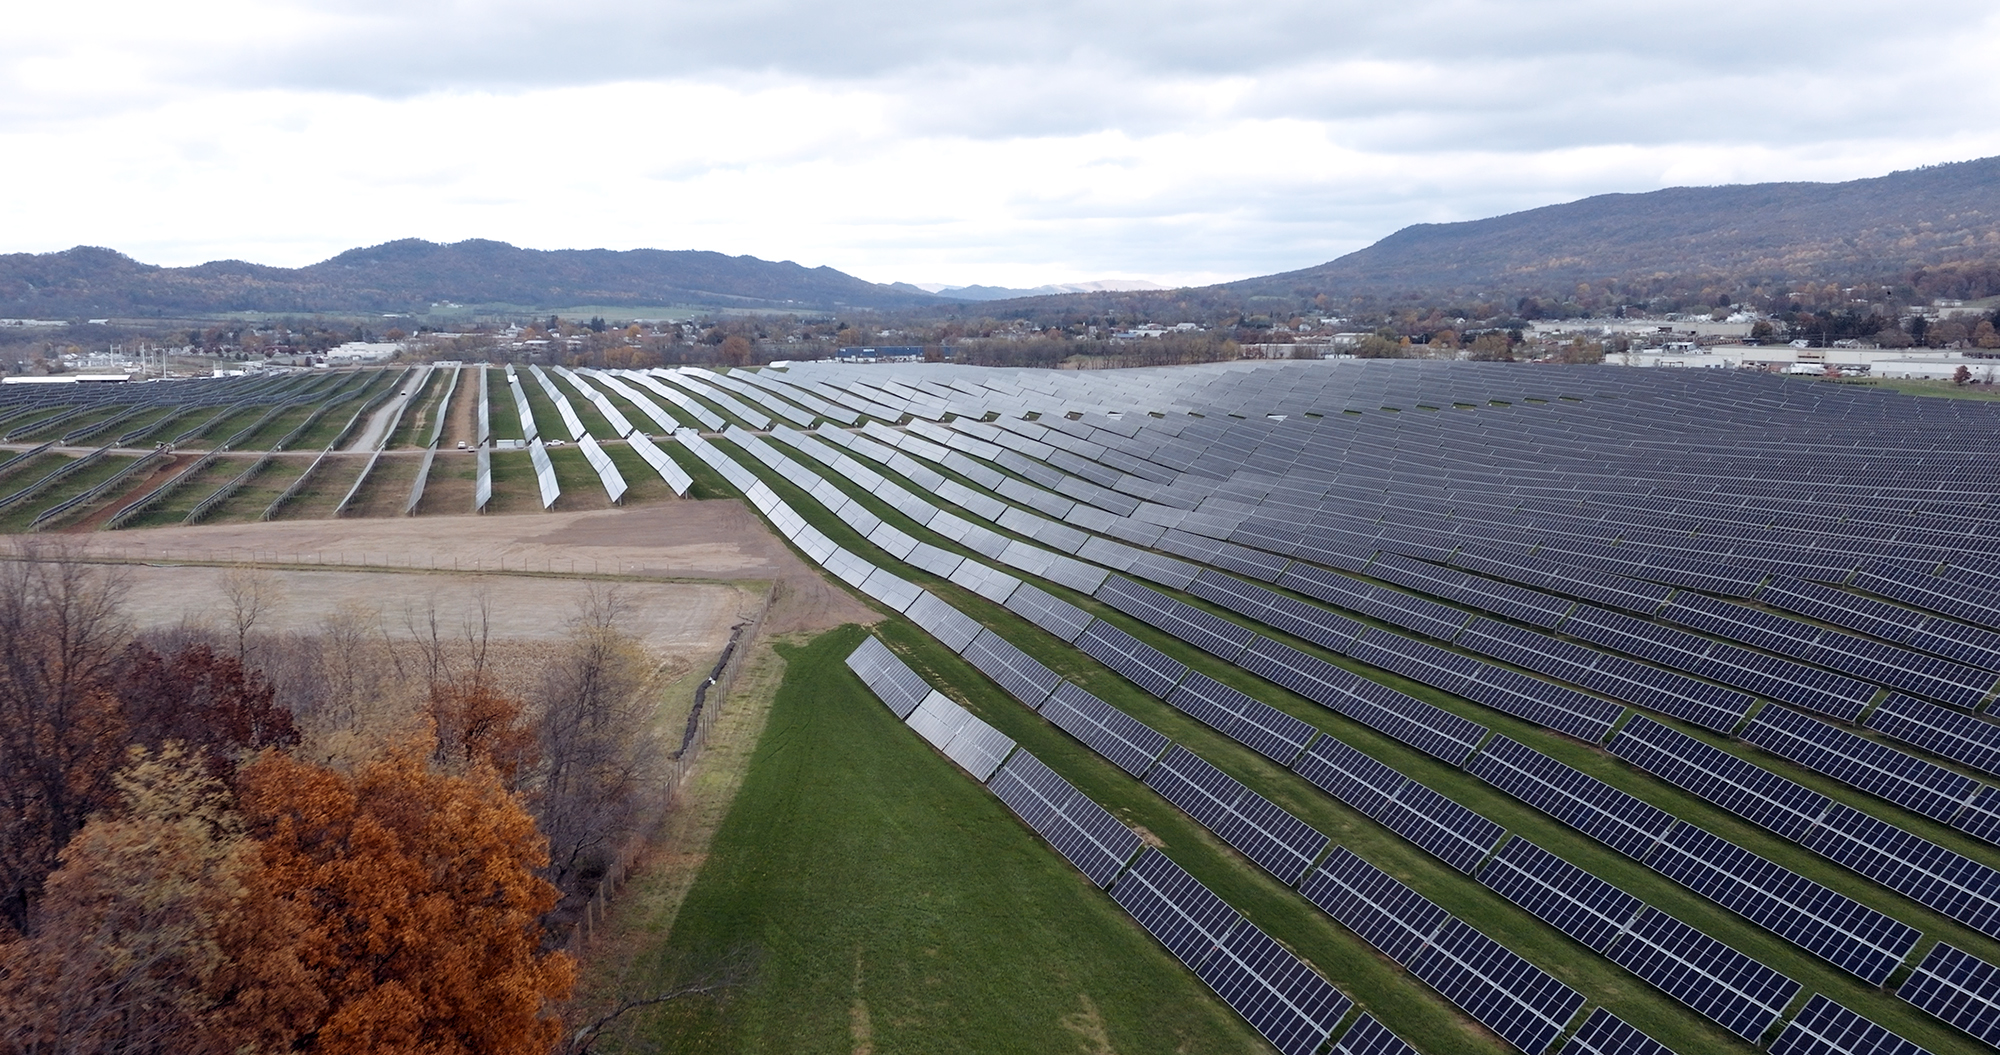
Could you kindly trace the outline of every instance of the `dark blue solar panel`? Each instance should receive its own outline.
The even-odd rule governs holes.
[[[1829,809],[1818,826],[1799,841],[1809,849],[1990,936],[2000,936],[2000,872],[1897,827],[1840,803]]]
[[[1134,777],[1143,774],[1169,745],[1168,738],[1077,686],[1063,681],[1041,710],[1043,716]]]
[[[1650,907],[1608,954],[1612,960],[1731,1032],[1750,1040],[1760,1038],[1800,989],[1800,984],[1659,910]]]
[[[1185,665],[1107,622],[1098,619],[1075,642],[1080,649],[1156,697],[1166,697],[1189,670]]]
[[[1331,1049],[1331,1055],[1419,1055],[1416,1050],[1398,1037],[1369,1014],[1363,1013],[1345,1033],[1338,1044]]]
[[[1479,882],[1597,952],[1605,952],[1644,906],[1640,899],[1546,851],[1523,837],[1510,840],[1479,873]]]
[[[1896,993],[1900,998],[1991,1045],[2000,1046],[2000,968],[1941,941],[1934,946]]]
[[[989,780],[989,788],[1034,830],[1043,836],[1054,848],[1100,887],[1106,887],[1140,847],[1140,840],[1135,833],[1025,750],[1014,751],[1002,769]]]
[[[1238,925],[1199,969],[1198,975],[1283,1055],[1307,1055],[1317,1050],[1353,1003],[1313,969],[1251,923]]]
[[[1451,916],[1443,909],[1344,848],[1337,846],[1299,888],[1302,896],[1390,958],[1408,966]]]
[[[1401,786],[1394,800],[1384,804],[1375,819],[1459,871],[1470,873],[1505,833],[1501,826],[1420,783],[1411,781]]]
[[[1292,767],[1296,773],[1340,801],[1371,817],[1378,816],[1409,778],[1333,737],[1323,736],[1314,741]]]
[[[1565,1055],[1675,1055],[1672,1051],[1622,1020],[1605,1008],[1599,1007],[1591,1013],[1563,1051]]]
[[[1743,739],[1848,784],[1935,819],[1948,820],[1958,813],[1979,785],[1970,778],[1805,715],[1774,705],[1766,707],[1743,732]]]
[[[1156,849],[1147,848],[1111,890],[1111,897],[1190,969],[1198,969],[1242,918],[1235,910]]]
[[[1866,719],[1866,726],[1923,750],[2000,776],[2000,725],[1907,696],[1896,694],[1888,697]]]
[[[1904,960],[1921,936],[1919,931],[1735,844],[1692,825],[1683,824],[1674,829],[1646,860],[1647,865],[1711,900],[1877,986]]]
[[[1770,1046],[1771,1055],[1927,1055],[1924,1049],[1833,1002],[1822,994],[1814,994],[1802,1010]]]
[[[1289,764],[1317,731],[1313,726],[1204,675],[1196,673],[1190,675],[1167,696],[1169,704],[1281,764]]]
[[[1285,883],[1292,886],[1326,847],[1328,837],[1183,747],[1176,745],[1146,774],[1145,783],[1234,848]]]
[[[1342,652],[1366,626],[1358,621],[1275,591],[1210,571],[1205,571],[1187,587],[1189,592],[1273,628],[1333,650]]]
[[[1740,758],[1640,716],[1635,716],[1607,746],[1611,753],[1733,813],[1787,838],[1798,839],[1831,804],[1831,800]]]
[[[1114,574],[1107,578],[1095,595],[1098,599],[1183,641],[1226,660],[1235,660],[1255,635],[1252,631]]]
[[[1094,619],[1088,613],[1028,583],[1023,583],[1008,595],[1004,606],[1067,642],[1073,642]]]
[[[1642,859],[1676,822],[1674,817],[1634,796],[1504,736],[1497,736],[1467,767],[1468,771],[1518,799],[1627,856]]]
[[[1536,1055],[1546,1050],[1584,1002],[1584,996],[1464,922],[1455,918],[1447,921],[1430,946],[1409,965],[1412,973],[1518,1049]]]

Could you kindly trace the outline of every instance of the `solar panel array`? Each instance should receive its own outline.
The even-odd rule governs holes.
[[[1404,966],[1461,1009],[1520,1050],[1538,1055],[1550,1046],[1584,1002],[1584,996],[1345,849],[1337,848],[1301,886],[1301,894],[1337,921]]]
[[[1081,591],[1175,638],[1477,775],[1609,842],[1710,898],[1865,978],[1885,973],[1915,944],[1916,932],[1662,812],[1501,737],[1480,750],[1486,728],[1134,581],[1176,589],[1369,665],[1590,741],[1600,740],[1630,705],[1719,731],[1982,839],[2000,827],[1999,796],[1951,770],[1791,709],[1768,705],[1738,733],[1754,692],[1872,729],[1953,761],[1979,757],[1996,725],[1962,711],[1990,702],[1997,677],[1980,665],[1984,642],[1966,624],[1975,576],[1936,582],[1877,558],[1849,590],[1822,586],[1837,565],[1787,556],[1789,575],[1747,570],[1738,562],[1777,552],[1743,545],[1711,556],[1668,552],[1673,532],[1634,524],[1612,543],[1548,536],[1538,547],[1462,533],[1498,508],[1414,497],[1399,480],[1414,516],[1367,521],[1345,508],[1355,491],[1317,491],[1320,510],[1264,517],[1299,461],[1259,479],[1221,438],[1244,425],[1105,416],[1050,417],[1052,392],[1026,395],[1045,425],[1010,418],[914,428],[934,449],[891,440],[878,425],[840,446],[874,442],[918,487],[944,494],[912,468],[931,459],[1002,498],[954,484],[955,505],[974,517],[952,540],[1007,565],[1013,573],[960,571],[989,596],[1185,711],[1344,798],[1370,803],[1377,820],[1424,845],[1422,823],[1450,831],[1458,804],[1411,780],[1376,779],[1309,726],[1185,665],[1021,577],[1059,582],[1089,562],[1112,568]],[[1634,717],[1610,746],[1617,756],[1937,910],[1985,930],[1994,895],[1985,866],[1647,718]],[[1768,1010],[1789,980],[1656,910],[1644,910],[1617,945],[1647,978],[1740,1033]],[[1070,685],[1071,733],[1113,745],[1116,709]],[[1161,737],[1162,752],[1127,771],[1202,771],[1249,790]],[[1550,518],[1566,499],[1556,486],[1520,492],[1513,507]],[[1520,839],[1489,861],[1499,826],[1461,867],[1498,877]],[[1203,564],[1297,591],[1394,629],[1385,629],[1207,568]],[[1956,599],[1959,605],[1936,615],[1875,601],[1865,595]],[[972,389],[1001,406],[1007,397],[975,384],[922,390],[948,407]],[[1756,595],[1760,603],[1841,627],[1838,632],[1736,603]],[[1201,452],[1221,452],[1235,475],[1202,475]],[[1697,634],[1594,608],[1593,603],[1682,623]],[[881,390],[867,398],[915,414],[910,396]],[[1726,508],[1689,490],[1673,499],[1704,511]],[[1209,794],[1212,824],[1244,824]],[[1139,455],[1134,440],[1157,434],[1179,438]],[[1868,710],[1877,683],[1906,693]],[[1460,935],[1454,948],[1477,960],[1478,942]],[[1512,622],[1624,653],[1616,657]],[[1433,964],[1446,988],[1464,979]],[[1515,874],[1518,889],[1549,885]]]

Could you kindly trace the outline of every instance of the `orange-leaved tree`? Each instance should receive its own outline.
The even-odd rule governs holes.
[[[554,905],[557,892],[535,872],[545,861],[544,844],[531,818],[485,765],[462,774],[434,773],[414,747],[367,764],[350,776],[271,751],[243,771],[243,804],[272,880],[305,914],[297,957],[326,1001],[326,1009],[302,1030],[310,1050],[327,1053],[424,1053],[428,1055],[542,1055],[557,1038],[561,1026],[549,1008],[569,993],[575,968],[566,953],[541,953],[538,917]]]
[[[33,916],[33,937],[0,945],[0,1051],[34,1055],[45,1052],[200,1055],[289,1049],[298,1036],[295,1023],[316,1017],[323,1003],[296,959],[297,917],[294,908],[276,897],[221,783],[176,743],[156,755],[136,747],[115,780],[123,802],[119,810],[95,815],[62,851],[62,866],[50,876]]]

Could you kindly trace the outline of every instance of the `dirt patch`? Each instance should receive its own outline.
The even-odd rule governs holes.
[[[460,442],[471,444],[476,441],[475,424],[479,369],[469,367],[461,369],[457,391],[447,412],[445,429],[440,445],[445,449],[455,449],[455,445]]]
[[[871,624],[881,617],[796,554],[739,500],[674,500],[632,508],[506,515],[288,521],[157,528],[91,535],[77,539],[87,555],[144,562],[257,563],[305,567],[340,567],[486,574],[582,575],[631,579],[690,579],[771,583],[777,595],[763,632],[773,634],[828,629],[850,622]]]
[[[86,515],[63,529],[66,533],[95,532],[104,522],[131,503],[166,482],[197,458],[198,454],[184,453],[172,455],[160,462],[137,483],[111,501],[101,504]]]
[[[449,639],[463,638],[466,622],[480,619],[480,601],[484,598],[490,634],[494,640],[553,639],[566,633],[565,621],[594,583],[584,579],[510,575],[414,574],[385,571],[264,569],[259,572],[273,592],[268,608],[255,625],[259,632],[311,631],[338,614],[372,613],[383,632],[400,638],[428,625],[428,613],[435,609],[442,634]],[[622,627],[649,648],[670,655],[705,655],[720,651],[732,626],[754,615],[762,603],[761,591],[723,584],[634,582],[614,584],[632,608]],[[130,582],[124,611],[141,629],[193,622],[223,630],[234,618],[224,580],[238,570],[226,565],[140,565],[125,570]]]

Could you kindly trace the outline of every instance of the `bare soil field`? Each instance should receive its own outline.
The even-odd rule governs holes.
[[[776,595],[763,631],[775,634],[826,629],[850,622],[873,623],[879,616],[797,555],[739,500],[671,500],[639,507],[507,515],[285,521],[158,528],[67,537],[87,556],[161,565],[135,577],[135,605],[152,571],[173,572],[171,565],[252,563],[303,572],[325,568],[422,573],[387,577],[407,579],[411,584],[382,594],[383,586],[361,587],[391,599],[372,603],[384,613],[400,611],[399,597],[422,597],[438,583],[483,577],[493,583],[515,578],[528,584],[525,593],[508,595],[534,622],[558,624],[573,602],[569,595],[555,596],[557,577],[577,576],[626,581],[685,580],[741,584],[760,595],[768,582]],[[215,568],[187,578],[187,590],[205,589]],[[191,604],[162,599],[174,622]],[[330,582],[335,572],[320,572],[300,584]],[[496,591],[495,620],[502,616]],[[309,624],[319,616],[301,614]]]

